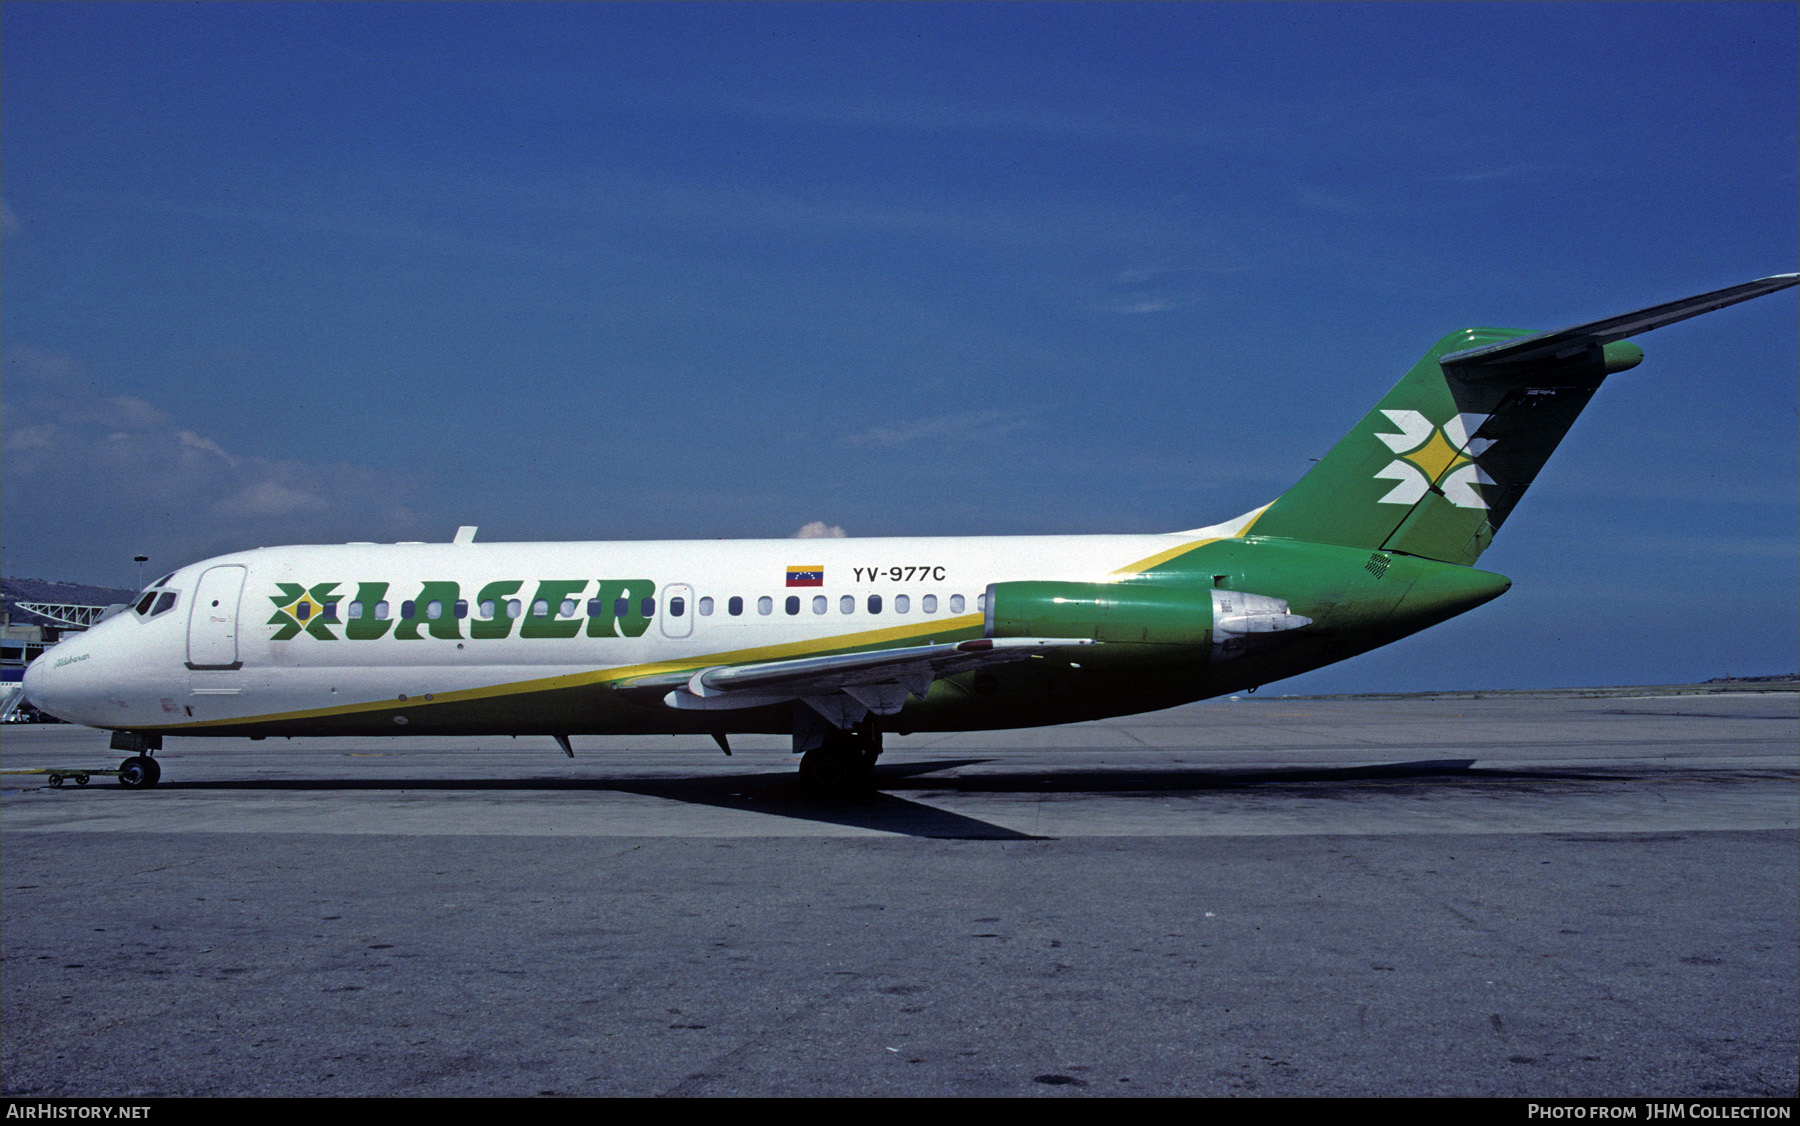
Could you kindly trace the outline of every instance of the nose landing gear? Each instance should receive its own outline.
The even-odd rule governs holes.
[[[124,759],[117,773],[120,785],[127,788],[148,788],[155,785],[160,778],[160,765],[148,755],[139,755]]]
[[[150,755],[163,746],[161,734],[149,734],[127,731],[114,731],[111,738],[111,749],[132,752],[132,757],[127,758],[121,763],[117,773],[120,785],[127,788],[147,788],[155,785],[160,777],[160,767]]]

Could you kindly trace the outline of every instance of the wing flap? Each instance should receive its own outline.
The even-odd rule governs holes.
[[[1057,649],[1096,644],[1092,640],[1060,638],[981,638],[959,642],[704,668],[689,674],[662,698],[667,706],[685,709],[738,709],[796,700],[815,701],[844,695],[855,706],[887,715],[898,711],[909,694],[922,697],[936,678],[1025,659]],[[645,688],[652,686],[639,682],[624,687]]]

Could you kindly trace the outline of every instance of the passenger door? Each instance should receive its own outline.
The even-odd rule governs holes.
[[[239,667],[237,640],[238,609],[247,570],[242,565],[223,565],[211,568],[202,574],[194,593],[190,615],[187,664],[190,669],[234,669]]]

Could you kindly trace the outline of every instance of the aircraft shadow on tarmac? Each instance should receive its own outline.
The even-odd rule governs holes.
[[[1043,772],[1039,770],[942,776],[941,772],[990,764],[991,758],[960,758],[887,763],[876,767],[872,792],[827,798],[805,792],[792,771],[694,778],[348,779],[252,779],[228,781],[163,782],[159,790],[263,791],[618,792],[700,805],[927,838],[995,840],[1045,839],[904,797],[901,793],[942,794],[969,793],[1028,796],[1103,794],[1163,795],[1233,790],[1278,793],[1280,787],[1304,786],[1310,798],[1365,790],[1372,785],[1412,784],[1485,786],[1493,783],[1617,781],[1617,776],[1557,771],[1474,770],[1474,759],[1442,759],[1336,768],[1199,769],[1188,767]]]

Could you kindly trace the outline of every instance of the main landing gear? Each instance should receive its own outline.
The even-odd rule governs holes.
[[[821,796],[840,796],[867,792],[872,786],[872,769],[881,752],[881,732],[860,726],[849,731],[834,731],[826,735],[823,744],[804,753],[800,766],[800,777],[805,790]]]

